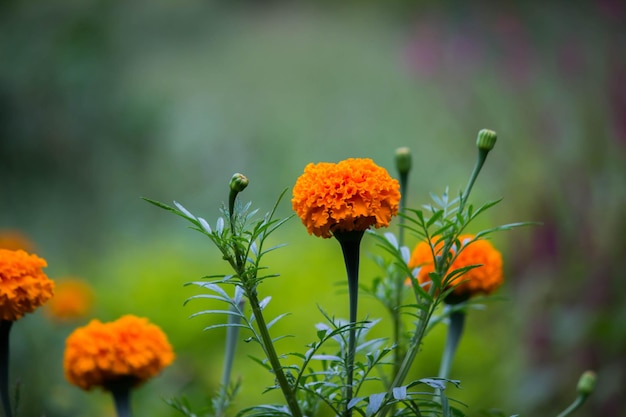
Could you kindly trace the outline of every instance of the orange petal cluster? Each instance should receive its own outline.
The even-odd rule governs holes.
[[[13,321],[20,319],[26,313],[32,312],[47,301],[53,296],[54,284],[41,269],[48,265],[45,260],[33,254],[29,254],[22,250],[16,250],[0,249],[0,320]]]
[[[503,282],[502,259],[501,253],[495,249],[489,241],[483,239],[479,239],[468,244],[475,236],[467,234],[459,236],[459,240],[464,246],[450,267],[448,272],[472,265],[481,265],[453,278],[450,285],[455,286],[452,294],[462,298],[480,294],[489,294],[496,290]],[[430,245],[426,242],[421,242],[416,245],[409,262],[409,268],[420,268],[416,277],[419,283],[427,289],[431,281],[429,274],[434,271],[434,264]],[[443,242],[439,242],[435,249],[439,255],[443,247]]]
[[[135,386],[144,382],[157,374],[174,360],[174,354],[166,336],[159,327],[151,323],[145,318],[141,318],[131,315],[126,315],[113,322],[103,323],[97,320],[93,320],[87,325],[77,329],[68,336],[64,356],[64,368],[66,379],[71,383],[87,391],[97,385],[107,390],[108,385],[121,380],[132,380]]]
[[[378,166],[370,159],[351,158],[337,163],[329,163],[307,164],[303,173],[297,180],[293,190],[292,207],[307,228],[308,232],[319,237],[330,238],[333,232],[363,231],[372,226],[377,228],[389,226],[392,216],[397,214],[400,200],[399,183],[389,175],[385,169]]]
[[[91,286],[85,281],[78,279],[64,279],[56,282],[55,293],[55,297],[46,305],[46,311],[52,318],[62,320],[75,319],[85,317],[88,313],[92,306],[94,295]]]

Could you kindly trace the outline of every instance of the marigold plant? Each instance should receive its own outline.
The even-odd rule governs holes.
[[[452,294],[457,298],[463,299],[480,294],[489,295],[498,288],[503,282],[502,257],[500,252],[487,240],[481,238],[474,240],[476,236],[469,234],[459,236],[459,241],[463,246],[457,255],[455,248],[451,249],[454,260],[449,268],[449,272],[470,267],[465,273],[454,276],[448,283],[448,287],[453,287]],[[431,280],[430,275],[434,270],[432,244],[436,254],[440,255],[443,247],[443,240],[435,246],[436,239],[432,239],[430,244],[424,241],[418,243],[412,253],[409,263],[409,268],[419,268],[416,276],[417,282],[427,290],[430,286]]]
[[[86,316],[92,307],[94,297],[93,290],[89,284],[83,280],[77,279],[66,279],[56,282],[55,293],[55,297],[46,305],[46,311],[50,317],[60,320],[64,320],[81,318]]]
[[[174,360],[174,354],[171,346],[161,329],[144,318],[140,318],[132,315],[126,315],[113,322],[103,323],[98,320],[92,320],[88,325],[78,328],[67,337],[64,358],[65,376],[69,382],[87,391],[96,386],[106,389],[121,379],[130,380],[136,386],[155,376]]]
[[[292,207],[300,218],[310,234],[329,239],[334,232],[362,231],[372,227],[386,227],[398,210],[400,199],[399,183],[389,175],[385,169],[378,166],[370,159],[351,158],[337,163],[329,163],[307,164],[303,173],[297,180],[293,189]]]
[[[0,249],[0,320],[13,321],[20,319],[25,313],[29,313],[45,303],[53,296],[54,288],[54,282],[48,278],[42,269],[47,266],[46,261],[36,255],[28,253],[22,250],[14,250]]]

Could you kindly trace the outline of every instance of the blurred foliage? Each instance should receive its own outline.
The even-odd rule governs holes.
[[[97,292],[94,316],[107,321],[126,313],[143,314],[162,327],[175,347],[178,359],[163,375],[138,390],[133,401],[138,415],[175,416],[160,398],[184,394],[196,405],[219,384],[223,333],[202,333],[203,319],[186,320],[190,310],[181,304],[191,293],[181,285],[218,270],[218,256],[202,238],[139,199],[176,200],[208,219],[217,215],[232,172],[244,172],[252,182],[245,195],[259,207],[269,207],[283,188],[290,187],[308,162],[336,161],[349,157],[370,157],[391,171],[394,148],[409,145],[414,155],[409,207],[427,202],[427,192],[461,188],[474,159],[474,133],[485,127],[497,130],[500,140],[474,192],[475,201],[504,197],[504,202],[483,221],[497,224],[520,220],[541,220],[545,226],[496,236],[495,241],[504,254],[508,282],[502,292],[507,299],[471,316],[451,376],[463,381],[457,398],[471,405],[469,416],[491,407],[525,415],[553,415],[573,399],[579,373],[590,367],[598,372],[598,389],[578,416],[617,415],[626,408],[620,388],[626,385],[625,291],[620,267],[626,242],[626,163],[626,58],[625,5],[613,0],[513,4],[446,2],[349,2],[340,7],[331,2],[259,2],[75,1],[21,2],[13,0],[0,5],[0,228],[24,232],[48,261],[50,278],[74,275],[90,281]],[[334,291],[344,272],[335,243],[310,238],[295,218],[284,229],[287,246],[271,256],[271,268],[283,276],[263,284],[261,290],[274,296],[273,307],[294,312],[279,331],[298,335],[285,342],[285,350],[299,349],[312,338],[318,303],[332,314],[347,314],[345,295]],[[20,321],[12,330],[12,381],[20,380],[22,415],[72,416],[113,414],[111,400],[102,393],[84,393],[66,383],[62,375],[63,342],[73,324],[52,324],[39,312]],[[255,403],[268,375],[245,357],[254,349],[244,343],[234,373],[245,375],[240,402]],[[438,329],[427,341],[416,374],[436,375],[444,329]],[[385,310],[364,298],[360,310],[381,317]],[[365,281],[377,273],[373,263],[364,262],[362,276]]]

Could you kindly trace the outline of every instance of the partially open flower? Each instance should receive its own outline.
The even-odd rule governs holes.
[[[174,355],[172,348],[161,329],[144,318],[140,318],[132,315],[126,315],[115,321],[106,324],[94,319],[87,325],[77,329],[67,337],[64,358],[65,376],[69,382],[83,389],[88,390],[98,385],[106,390],[117,382],[130,380],[136,386],[155,376],[173,361]]]
[[[55,319],[62,320],[75,319],[85,317],[88,313],[92,306],[94,295],[91,286],[83,280],[77,279],[64,279],[56,282],[55,295],[46,307],[47,314]]]
[[[293,209],[301,219],[310,234],[329,239],[334,232],[364,231],[370,227],[387,227],[392,217],[397,214],[400,199],[399,182],[392,178],[385,169],[378,166],[370,159],[351,158],[337,163],[328,163],[308,164],[294,186],[292,202]]]
[[[45,260],[33,254],[29,254],[22,250],[14,250],[0,249],[0,320],[13,321],[20,319],[24,314],[32,312],[47,301],[53,296],[54,284],[41,269],[48,265]]]
[[[480,239],[470,242],[474,237],[473,235],[461,235],[458,240],[464,246],[450,267],[448,273],[458,269],[475,265],[481,265],[454,277],[448,286],[455,286],[451,298],[447,300],[463,300],[478,294],[489,294],[496,290],[503,282],[502,259],[500,252],[495,249],[488,240]],[[409,268],[419,268],[416,278],[419,284],[428,289],[431,282],[430,273],[434,271],[434,263],[430,245],[426,242],[421,242],[416,245],[409,262]],[[443,248],[443,241],[435,247],[435,254],[440,255]]]

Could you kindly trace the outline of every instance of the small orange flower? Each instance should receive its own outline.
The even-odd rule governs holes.
[[[107,323],[103,323],[97,320],[92,320],[88,325],[76,329],[67,337],[64,358],[65,376],[69,382],[87,391],[97,385],[106,389],[109,385],[122,380],[132,380],[135,386],[139,385],[157,374],[174,360],[174,354],[166,336],[159,327],[151,323],[145,318],[141,318],[131,315],[126,315],[115,321]]]
[[[479,239],[464,246],[462,250],[449,268],[448,272],[473,265],[481,265],[453,278],[449,285],[456,285],[452,294],[458,299],[464,299],[479,294],[489,294],[496,290],[503,282],[502,259],[500,252],[495,249],[488,240]],[[431,281],[429,274],[435,270],[430,245],[425,242],[421,242],[416,245],[409,262],[409,268],[420,268],[416,278],[421,285],[428,288]],[[458,240],[464,245],[472,239],[474,235],[461,235]],[[435,248],[436,252],[440,252],[444,246],[442,241]]]
[[[56,319],[64,320],[69,319],[73,319],[85,317],[91,308],[94,296],[92,288],[85,281],[78,279],[66,279],[56,282],[54,298],[47,304],[47,311],[50,316]]]
[[[47,301],[53,296],[54,282],[48,278],[42,269],[48,265],[45,260],[33,254],[29,254],[22,250],[14,250],[0,249],[0,320],[13,321],[20,319],[26,313],[32,312]]]
[[[351,158],[337,163],[327,163],[309,164],[305,167],[304,172],[297,180],[293,190],[292,206],[310,234],[329,239],[333,232],[363,231],[372,226],[377,228],[389,226],[392,216],[397,214],[400,199],[399,182],[392,178],[385,169],[378,166],[370,159]]]

